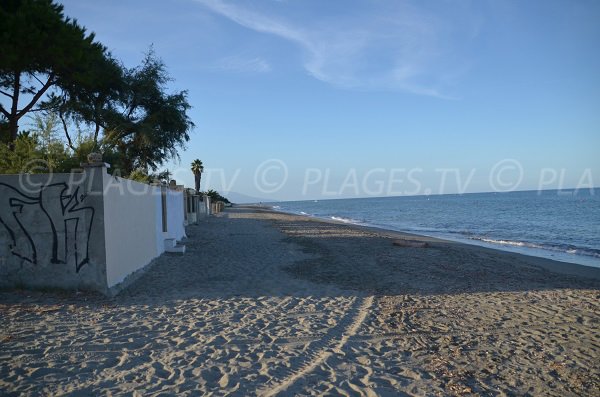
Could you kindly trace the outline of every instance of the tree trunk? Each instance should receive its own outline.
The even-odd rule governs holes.
[[[195,189],[197,194],[199,194],[200,190],[200,174],[198,173],[196,173],[194,174],[195,178]]]
[[[17,137],[18,133],[18,119],[15,117],[11,117],[9,120],[8,124],[9,132],[9,142],[14,143]]]
[[[9,142],[14,143],[17,137],[18,133],[18,122],[19,118],[18,111],[18,104],[20,89],[20,73],[15,71],[14,76],[13,94],[10,115],[8,119],[9,123]]]

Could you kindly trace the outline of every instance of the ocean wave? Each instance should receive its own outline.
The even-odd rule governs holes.
[[[331,216],[330,219],[341,222],[346,223],[357,224],[361,222],[353,219],[335,216]]]
[[[538,248],[540,249],[545,248],[541,245],[537,244],[518,241],[502,240],[489,239],[489,238],[470,237],[470,239],[477,240],[484,242],[495,244],[514,246],[523,247],[534,248]]]
[[[587,256],[596,258],[600,258],[600,250],[595,249],[562,245],[541,244],[529,242],[500,239],[495,239],[480,237],[469,237],[469,239],[491,244],[515,247],[546,250],[551,251],[570,254]]]

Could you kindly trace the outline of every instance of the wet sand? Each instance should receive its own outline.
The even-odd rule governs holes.
[[[113,299],[85,292],[0,291],[0,395],[92,395],[112,393],[122,395],[425,395],[600,395],[600,270],[451,242],[276,213],[258,208],[238,207],[188,228],[187,254],[161,256],[137,281]]]

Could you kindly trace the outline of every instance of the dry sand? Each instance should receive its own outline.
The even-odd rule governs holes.
[[[455,243],[326,222],[250,208],[236,208],[188,228],[187,253],[183,256],[163,255],[137,282],[113,299],[88,293],[0,291],[0,395],[298,395],[555,395],[600,395],[600,270],[569,265]],[[399,240],[422,241],[428,244],[393,244]]]

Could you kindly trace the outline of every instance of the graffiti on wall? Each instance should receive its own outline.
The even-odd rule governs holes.
[[[89,246],[95,211],[93,207],[84,205],[87,196],[79,193],[79,186],[70,187],[65,182],[42,186],[37,192],[24,194],[16,188],[4,183],[0,183],[0,222],[8,232],[8,239],[9,249],[12,254],[32,264],[38,264],[42,258],[49,258],[50,263],[57,264],[74,264],[76,273],[89,261]]]

